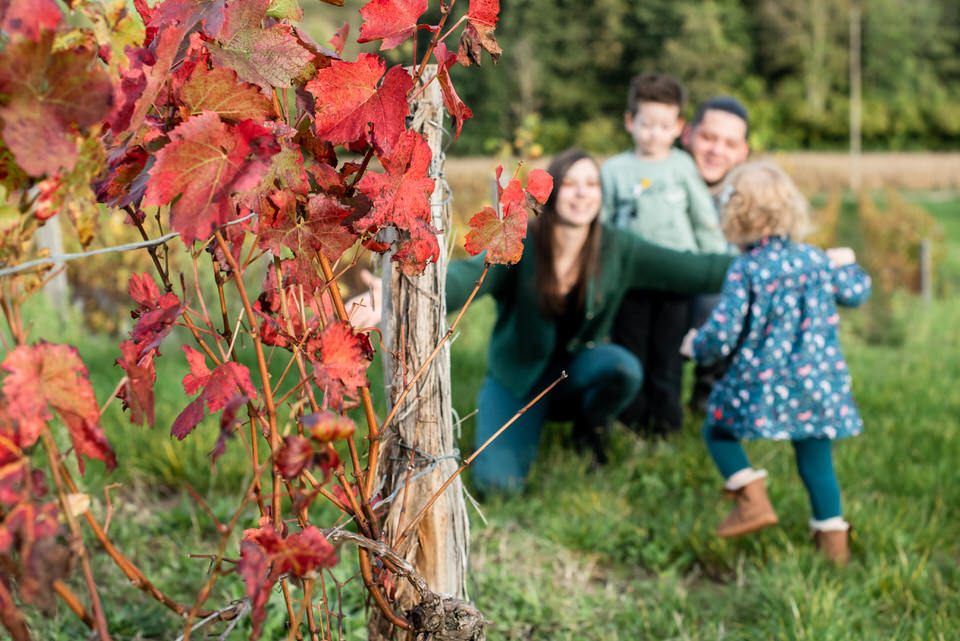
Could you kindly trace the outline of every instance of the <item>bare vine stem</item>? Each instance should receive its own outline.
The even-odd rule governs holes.
[[[180,616],[185,615],[188,610],[186,606],[168,597],[155,587],[133,563],[117,549],[88,509],[83,515],[88,525],[103,548],[133,585],[153,598]],[[58,468],[69,490],[74,493],[78,492],[78,488],[65,466],[61,463]]]
[[[40,433],[57,490],[61,511],[67,520],[73,538],[71,544],[79,558],[91,603],[95,628],[101,641],[110,641],[110,637],[103,608],[96,588],[96,584],[78,521],[72,511],[67,497],[63,479],[60,474],[59,452],[47,424]]]
[[[78,598],[62,580],[56,579],[53,583],[53,587],[54,591],[84,624],[88,626],[91,630],[96,630],[96,622],[93,617],[84,607]]]
[[[413,86],[415,87],[417,82],[422,76],[430,57],[439,41],[440,35],[448,18],[451,13],[456,0],[452,0],[442,15],[440,20],[428,46],[425,54],[413,79]]]
[[[236,286],[250,326],[250,333],[253,341],[262,383],[261,388],[263,392],[267,413],[269,429],[269,441],[272,453],[275,454],[279,447],[279,435],[277,427],[277,416],[270,379],[262,344],[257,327],[256,320],[239,268],[224,240],[220,231],[216,231],[214,237],[232,270],[234,282]],[[280,528],[281,522],[281,516],[280,473],[276,466],[272,466],[273,485],[272,490],[272,518],[275,527]]]
[[[226,528],[222,530],[217,554],[213,564],[209,578],[200,591],[194,604],[186,615],[185,620],[185,629],[182,637],[183,641],[189,641],[194,619],[198,616],[202,616],[200,608],[208,597],[220,574],[227,543],[231,534],[250,500],[253,495],[254,482],[252,479],[245,492],[240,505],[234,513]],[[254,469],[254,479],[258,478],[262,469]]]

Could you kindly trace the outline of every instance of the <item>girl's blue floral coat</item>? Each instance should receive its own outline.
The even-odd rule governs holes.
[[[731,264],[726,277],[721,300],[694,340],[694,358],[705,365],[727,357],[731,361],[724,377],[716,383],[710,395],[706,422],[729,432],[739,439],[765,438],[779,440],[817,438],[840,438],[861,433],[863,423],[851,395],[851,379],[837,339],[838,305],[858,306],[870,296],[870,277],[856,264],[833,268],[824,251],[774,235],[757,242]]]

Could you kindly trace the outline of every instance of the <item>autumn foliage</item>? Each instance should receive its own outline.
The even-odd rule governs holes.
[[[367,52],[350,61],[341,56],[350,35],[346,25],[321,46],[296,26],[303,13],[295,0],[135,0],[132,13],[124,0],[0,0],[0,254],[2,306],[11,338],[0,366],[0,622],[16,641],[32,638],[17,603],[52,608],[55,592],[105,640],[110,631],[81,542],[81,517],[133,583],[184,618],[186,636],[212,605],[224,621],[245,611],[236,605],[206,603],[213,581],[230,579],[243,584],[256,638],[266,617],[265,604],[278,581],[296,580],[307,598],[327,599],[314,585],[319,571],[338,562],[323,529],[309,519],[312,500],[327,500],[354,520],[361,539],[360,565],[373,600],[399,627],[413,628],[403,613],[393,612],[384,584],[397,580],[389,562],[379,561],[375,580],[370,555],[380,544],[375,492],[377,442],[381,432],[370,406],[366,369],[374,353],[367,330],[352,326],[335,279],[362,251],[389,252],[407,274],[419,273],[440,251],[430,217],[432,151],[408,125],[411,98],[431,60],[457,134],[472,114],[454,90],[450,66],[480,64],[485,50],[496,63],[498,0],[471,0],[462,20],[447,26],[455,0],[442,2],[439,24],[420,24],[428,0],[372,0],[364,5],[358,42],[379,41],[381,50],[393,49],[415,35],[429,43],[426,56],[409,69]],[[212,460],[230,446],[248,447],[253,483],[241,496],[233,522],[218,525],[222,538],[209,578],[193,603],[181,604],[161,594],[109,540],[89,512],[52,433],[65,428],[81,475],[91,458],[110,469],[118,464],[100,415],[112,398],[96,399],[82,360],[73,347],[29,340],[18,308],[50,275],[51,264],[15,269],[35,257],[31,235],[58,212],[70,220],[82,247],[96,245],[100,207],[122,209],[147,244],[171,231],[180,235],[147,246],[156,273],[134,275],[128,284],[134,328],[116,349],[121,379],[115,392],[131,421],[187,439],[206,416],[215,416],[221,429]],[[515,178],[500,193],[499,206],[476,214],[466,246],[471,253],[486,251],[488,264],[519,260],[529,207],[545,202],[551,187],[548,175],[534,171],[525,190]],[[156,425],[153,391],[158,357],[183,363],[183,407],[172,425]],[[231,530],[244,527],[243,516],[250,503],[259,508],[259,523],[245,529],[239,550],[223,549]],[[176,247],[190,253],[195,270],[190,274],[173,273],[165,256]],[[82,565],[89,598],[79,599],[59,580]],[[343,412],[359,404],[367,411],[367,443],[355,442],[357,427]],[[241,276],[255,263],[268,264],[260,290],[250,291]],[[194,341],[180,350],[163,347],[174,327],[186,328]],[[219,301],[205,301],[193,273],[217,286]],[[271,380],[267,369],[272,358],[286,362],[283,378]],[[37,470],[31,452],[43,448],[49,466]],[[226,299],[240,303],[241,321],[228,317]],[[304,624],[317,635],[313,603]],[[346,444],[350,461],[341,462],[336,443]],[[395,230],[391,244],[382,241],[380,231]],[[448,39],[462,26],[456,48]]]

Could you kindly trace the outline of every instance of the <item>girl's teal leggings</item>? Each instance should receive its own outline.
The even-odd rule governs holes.
[[[795,453],[798,472],[809,496],[813,513],[815,519],[822,520],[842,515],[840,492],[833,464],[831,440],[825,439],[808,439],[792,441]],[[703,436],[710,454],[723,477],[727,479],[740,470],[751,466],[740,443],[734,436],[719,426],[708,424],[704,424]]]

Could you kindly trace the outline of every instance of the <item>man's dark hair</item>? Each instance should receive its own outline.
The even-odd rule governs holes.
[[[677,106],[682,112],[685,102],[685,92],[680,82],[671,76],[665,74],[651,73],[645,73],[636,76],[632,79],[628,95],[628,101],[627,105],[628,111],[631,115],[635,115],[641,102],[653,102]]]
[[[746,133],[746,137],[749,137],[749,121],[747,108],[737,99],[731,96],[722,95],[713,97],[705,101],[699,105],[690,124],[691,128],[695,128],[703,121],[706,111],[711,110],[725,111],[742,119],[747,126]]]

